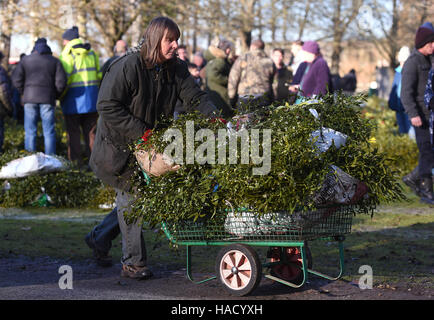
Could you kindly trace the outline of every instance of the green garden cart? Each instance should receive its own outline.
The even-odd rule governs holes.
[[[162,229],[168,238],[173,244],[186,246],[187,258],[187,277],[192,281],[199,284],[216,278],[231,295],[244,296],[250,294],[260,283],[263,273],[265,277],[293,288],[300,288],[307,282],[309,273],[329,280],[338,280],[344,273],[344,252],[343,243],[345,239],[345,235],[351,232],[352,219],[359,206],[351,204],[318,208],[312,211],[291,214],[279,213],[259,217],[250,213],[248,209],[238,209],[228,213],[224,223],[189,222],[173,225],[169,223],[162,223]],[[312,256],[307,242],[320,239],[338,242],[339,252],[339,274],[334,277],[312,270]],[[192,246],[222,246],[215,260],[215,276],[199,281],[194,281],[192,274]],[[262,264],[254,247],[268,247],[265,261]]]

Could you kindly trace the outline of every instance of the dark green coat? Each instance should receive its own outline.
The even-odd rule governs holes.
[[[208,57],[206,68],[206,90],[213,104],[220,110],[222,110],[223,116],[228,117],[233,115],[232,107],[231,109],[229,99],[227,88],[229,73],[230,73],[231,65],[223,51],[217,48],[211,48],[206,52],[206,57]]]
[[[110,65],[102,81],[98,97],[97,108],[99,115],[96,136],[90,160],[90,166],[97,176],[105,183],[118,189],[129,190],[132,174],[134,170],[131,164],[135,161],[134,156],[127,146],[137,141],[147,129],[152,129],[161,115],[172,117],[177,100],[183,101],[185,105],[193,105],[198,110],[206,115],[214,114],[216,110],[213,104],[209,101],[207,94],[196,85],[188,70],[186,63],[174,58],[167,63],[158,71],[154,68],[148,70],[138,52],[120,58]]]

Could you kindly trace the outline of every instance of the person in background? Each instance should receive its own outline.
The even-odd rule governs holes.
[[[428,78],[424,96],[424,100],[425,106],[430,112],[429,122],[429,126],[431,142],[432,147],[434,148],[434,67],[432,67],[428,75]]]
[[[274,75],[274,63],[267,55],[264,50],[265,44],[261,39],[253,40],[250,46],[250,51],[237,58],[230,71],[228,82],[228,94],[232,107],[241,107],[244,103],[248,103],[249,107],[260,107],[270,104],[273,100],[273,93],[272,86]]]
[[[222,38],[219,42],[217,46],[210,45],[207,51],[208,51],[209,60],[206,69],[206,91],[214,105],[222,111],[222,116],[229,117],[233,115],[233,111],[230,104],[228,93],[228,79],[232,64],[228,58],[232,50],[233,46],[232,42]]]
[[[381,59],[377,61],[376,72],[377,92],[378,97],[382,99],[388,99],[388,96],[391,89],[391,72],[390,67],[388,61],[384,59]]]
[[[341,80],[341,88],[344,94],[350,95],[354,94],[357,88],[357,80],[356,73],[355,69],[351,69]]]
[[[4,135],[5,126],[4,128],[4,119],[8,116],[12,116],[13,112],[12,89],[12,85],[11,80],[7,72],[1,65],[1,63],[5,55],[0,51],[0,155],[3,151]]]
[[[292,70],[293,74],[296,74],[300,64],[304,62],[303,54],[301,51],[302,47],[304,44],[304,42],[300,40],[296,40],[298,41],[293,42],[291,48],[291,52],[292,56],[291,60],[289,64]]]
[[[197,66],[201,80],[202,85],[201,89],[205,90],[206,75],[206,71],[207,59],[206,61],[202,52],[196,52],[193,57],[193,63]]]
[[[194,81],[198,87],[202,89],[203,86],[199,71],[197,66],[193,63],[187,63],[188,70],[192,77],[193,77]],[[184,105],[182,101],[179,98],[178,100],[175,107],[174,114],[174,118],[176,119],[178,118],[180,114],[184,114],[188,111],[188,106]]]
[[[418,166],[410,173],[403,177],[403,182],[407,185],[419,196],[421,201],[428,204],[434,204],[434,200],[432,174],[432,169],[434,161],[434,152],[431,143],[431,139],[429,127],[430,110],[424,106],[424,97],[428,78],[428,74],[432,66],[430,58],[434,51],[434,31],[430,28],[420,26],[417,31],[415,38],[415,49],[411,54],[404,64],[402,70],[401,101],[413,127],[415,128],[416,140],[419,152],[419,157]]]
[[[402,68],[405,62],[410,55],[410,50],[407,46],[403,46],[400,50],[398,54],[398,60],[400,64],[395,70],[394,81],[393,79],[392,89],[390,93],[388,101],[388,105],[391,110],[395,111],[398,128],[400,134],[407,134],[411,128],[411,124],[407,114],[406,113],[401,101],[401,86]]]
[[[99,86],[102,76],[99,65],[99,60],[97,55],[91,48],[90,43],[84,43],[79,37],[79,29],[75,26],[70,29],[66,30],[62,36],[63,40],[64,48],[59,58],[67,75],[67,87],[61,98],[61,105],[65,120],[68,148],[68,159],[83,168],[88,169],[87,162],[94,144],[98,114],[96,108]],[[82,157],[81,142],[81,135],[80,128],[83,134],[85,144],[84,157]]]
[[[275,74],[273,82],[273,87],[274,99],[281,102],[289,100],[290,95],[290,91],[288,90],[292,80],[293,76],[291,68],[285,65],[283,59],[284,61],[284,50],[280,48],[273,49],[271,57],[274,63],[275,69]]]
[[[102,76],[103,77],[110,64],[115,60],[126,53],[128,48],[126,41],[122,40],[118,40],[114,48],[114,55],[105,62],[101,68]]]
[[[307,68],[309,64],[307,64],[309,63],[304,61],[298,66],[297,71],[294,75],[291,84],[289,85],[290,99],[289,101],[291,104],[295,102],[297,95],[299,86]]]
[[[177,53],[179,59],[188,63],[189,63],[188,53],[187,48],[185,45],[182,44],[178,46]]]
[[[13,116],[12,116],[15,121],[20,124],[24,124],[24,107],[21,102],[21,95],[17,88],[13,85],[12,86],[12,94],[13,98],[12,98],[14,106]],[[13,74],[13,72],[18,66],[26,55],[27,54],[24,53],[20,54],[20,60],[15,64],[13,70],[12,68],[11,74]]]
[[[302,101],[303,97],[311,97],[322,94],[326,94],[331,86],[331,82],[330,71],[326,61],[322,56],[318,43],[314,41],[306,41],[303,46],[302,49],[304,55],[304,59],[308,64],[305,70],[297,90],[298,92],[298,97],[296,103]]]
[[[188,63],[188,69],[190,73],[194,79],[196,84],[200,87],[202,86],[202,78],[201,80],[199,69],[197,65],[193,63]]]
[[[56,155],[56,146],[55,115],[56,99],[58,99],[66,87],[66,75],[61,63],[58,59],[52,56],[51,48],[47,44],[46,38],[38,38],[30,55],[25,56],[15,69],[12,75],[12,81],[22,96],[22,101],[24,104],[25,149],[30,152],[37,152],[37,131],[39,118],[41,119],[44,139],[44,148],[45,154],[52,155]]]

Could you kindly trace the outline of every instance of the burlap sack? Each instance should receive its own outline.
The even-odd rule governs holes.
[[[149,152],[143,150],[139,150],[134,152],[134,154],[141,168],[148,174],[155,176],[159,176],[166,173],[170,171],[175,171],[179,169],[181,165],[175,165],[173,159],[163,154],[156,153],[155,151]]]

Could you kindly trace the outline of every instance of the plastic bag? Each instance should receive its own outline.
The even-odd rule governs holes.
[[[329,173],[327,174],[325,179],[319,192],[315,195],[313,199],[316,205],[339,204],[355,204],[368,194],[368,187],[362,182],[341,170],[339,167],[332,165]]]
[[[42,207],[46,207],[54,205],[54,203],[50,196],[46,193],[45,188],[41,187],[41,189],[42,193],[37,196],[35,200],[32,204],[33,206]]]
[[[0,179],[5,179],[20,178],[36,174],[46,173],[65,170],[68,166],[66,160],[39,152],[35,154],[21,158],[13,160],[9,162],[1,168],[0,173]]]
[[[324,128],[324,127],[319,130],[317,130],[311,133],[311,140],[315,139],[314,145],[318,147],[320,153],[326,152],[330,148],[333,143],[339,149],[340,147],[345,145],[347,139],[346,135],[342,133],[329,128]]]
[[[269,213],[259,216],[253,212],[242,212],[238,213],[230,212],[227,216],[224,223],[225,231],[229,233],[240,237],[258,235],[276,235],[294,232],[298,232],[303,229],[309,228],[324,221],[328,217],[336,211],[336,208],[322,208],[316,210],[301,212],[295,212],[291,214],[287,212],[281,212]]]

